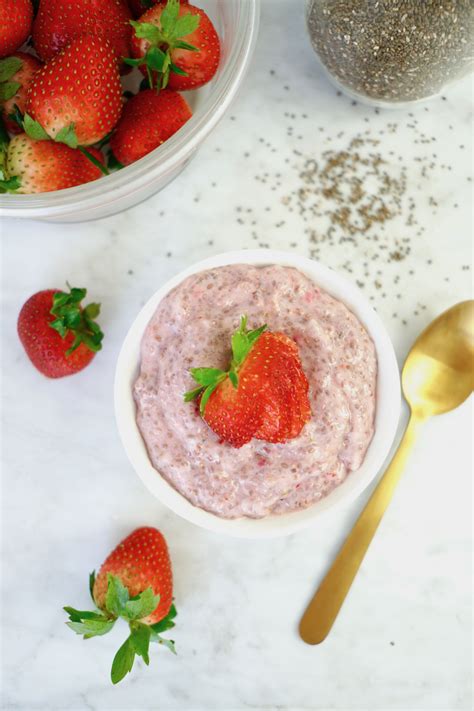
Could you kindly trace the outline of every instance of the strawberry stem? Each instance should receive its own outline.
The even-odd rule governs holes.
[[[50,312],[56,318],[49,323],[50,327],[57,331],[63,339],[71,332],[75,337],[73,344],[66,352],[67,357],[83,343],[90,350],[94,352],[101,350],[104,335],[99,326],[94,319],[100,314],[100,304],[92,303],[83,308],[79,305],[86,295],[88,290],[81,288],[70,288],[70,292],[56,292],[53,296],[53,305]]]

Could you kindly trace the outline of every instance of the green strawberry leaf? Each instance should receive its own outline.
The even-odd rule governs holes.
[[[111,679],[113,684],[116,684],[122,680],[131,670],[133,666],[135,655],[135,649],[130,637],[129,637],[118,650],[113,661],[111,671]]]
[[[173,63],[171,61],[170,66],[170,70],[177,74],[181,76],[188,76],[188,73],[183,70]]]
[[[116,619],[111,619],[100,612],[84,611],[80,611],[70,607],[62,608],[69,614],[69,621],[65,624],[77,634],[83,635],[85,639],[95,636],[101,636],[108,633],[114,625]]]
[[[253,331],[247,331],[247,316],[242,316],[239,330],[234,333],[231,340],[232,344],[233,361],[232,362],[232,369],[242,364],[249,352],[251,348],[259,337],[268,326],[265,325]]]
[[[199,52],[200,50],[196,47],[182,40],[178,40],[173,43],[173,48],[185,49],[186,50],[194,52]]]
[[[124,165],[118,161],[118,160],[113,153],[110,149],[107,158],[107,163],[109,170],[114,171],[119,170],[124,168]]]
[[[81,622],[69,621],[65,624],[77,634],[82,635],[86,639],[96,636],[102,636],[108,633],[113,627],[116,621],[105,618],[99,620],[91,620],[87,619]]]
[[[200,23],[200,16],[188,13],[179,17],[175,23],[173,31],[173,38],[177,38],[185,36],[193,33],[198,27]]]
[[[21,87],[21,84],[18,82],[9,82],[11,81],[0,84],[0,101],[6,101],[13,97],[18,91]]]
[[[71,148],[75,149],[78,145],[78,141],[76,133],[75,134],[74,124],[70,124],[69,126],[65,126],[55,135],[54,140],[57,142],[65,144]]]
[[[217,387],[220,381],[210,385],[205,389],[200,402],[200,411],[201,415],[203,415],[205,410],[205,408],[210,397],[214,391]]]
[[[108,612],[115,616],[120,616],[124,614],[126,604],[129,600],[129,594],[128,589],[124,586],[122,582],[118,577],[108,573],[107,577],[108,583],[105,601],[105,606]]]
[[[56,292],[53,297],[53,305],[50,313],[56,317],[49,325],[63,338],[71,331],[75,337],[73,344],[66,352],[66,356],[70,355],[82,342],[90,350],[94,352],[101,350],[102,346],[103,334],[98,325],[93,319],[87,306],[82,311],[79,305],[86,295],[86,289],[71,288],[69,292]],[[92,313],[99,314],[100,304],[92,304]]]
[[[190,372],[195,381],[201,385],[206,386],[214,384],[216,381],[220,381],[224,379],[226,375],[226,372],[216,368],[191,368]]]
[[[26,112],[23,119],[23,127],[25,131],[29,137],[35,140],[50,140],[49,136],[44,129],[39,123],[29,116]]]
[[[0,168],[3,169],[3,157],[10,140],[8,133],[6,129],[0,113],[0,159],[1,157],[0,164]],[[2,173],[2,179],[5,177]]]
[[[0,60],[0,82],[5,82],[12,78],[21,68],[23,64],[22,60],[16,57],[8,57]]]
[[[184,402],[189,402],[197,398],[199,394],[205,389],[201,386],[193,390],[186,392],[183,397],[184,397]]]
[[[174,627],[175,626],[174,619],[178,614],[175,607],[173,603],[167,616],[158,622],[150,626],[151,629],[154,633],[158,634]]]
[[[130,23],[134,29],[136,37],[140,39],[145,39],[149,42],[154,46],[158,46],[159,44],[163,43],[164,39],[159,27],[151,23],[143,23],[136,21],[131,20]]]
[[[122,615],[131,620],[138,620],[148,616],[156,609],[160,600],[160,595],[154,595],[153,589],[149,587],[136,596],[125,603]]]
[[[95,570],[93,570],[89,575],[89,590],[90,596],[95,604],[95,600],[93,595],[93,591],[96,577]]]
[[[235,388],[238,388],[238,370],[245,360],[250,350],[260,336],[267,328],[266,324],[254,330],[247,331],[247,316],[242,316],[238,330],[231,336],[232,351],[233,357],[228,371],[224,371],[214,368],[191,368],[190,372],[195,381],[201,386],[184,394],[184,401],[189,402],[197,397],[202,393],[200,404],[200,412],[203,416],[209,399],[216,387],[228,377]]]
[[[157,47],[151,47],[148,51],[145,56],[145,60],[147,67],[153,71],[162,72],[167,62],[167,54]]]
[[[168,0],[167,4],[160,16],[160,23],[164,35],[169,36],[174,33],[179,17],[180,5],[179,0]]]
[[[149,645],[152,632],[149,626],[143,623],[135,622],[131,628],[130,640],[136,654],[142,657],[146,665],[149,665]]]
[[[96,167],[101,171],[103,175],[110,175],[109,171],[106,166],[101,163],[92,153],[85,148],[81,146],[77,149]]]
[[[13,193],[21,187],[21,182],[19,177],[14,176],[6,180],[0,180],[0,192],[5,193],[3,192],[8,192]]]
[[[150,641],[160,644],[168,648],[173,654],[177,654],[174,640],[168,640],[153,632],[152,631]]]
[[[144,63],[144,58],[142,57],[137,59],[133,58],[122,57],[122,61],[127,65],[134,67],[137,67]]]
[[[8,113],[8,117],[11,121],[15,122],[22,131],[24,130],[23,123],[23,115],[20,110],[17,104],[15,102],[13,111],[9,114]]]
[[[98,611],[87,611],[77,610],[69,606],[65,606],[63,609],[68,613],[70,621],[76,622],[80,622],[84,620],[98,620],[107,619],[103,613]]]

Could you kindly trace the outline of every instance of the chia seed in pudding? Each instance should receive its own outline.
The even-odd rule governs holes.
[[[163,299],[148,325],[142,341],[140,374],[134,386],[138,425],[153,466],[178,491],[193,504],[224,518],[249,517],[256,518],[304,509],[327,495],[362,463],[374,432],[377,362],[374,344],[362,324],[346,306],[318,287],[312,280],[293,267],[230,265],[191,275]],[[308,381],[312,416],[299,437],[284,443],[272,444],[255,439],[238,449],[221,442],[200,416],[195,403],[184,403],[182,394],[196,386],[188,370],[199,365],[226,369],[230,360],[230,341],[242,314],[247,314],[250,329],[267,323],[269,330],[284,332],[295,340]]]

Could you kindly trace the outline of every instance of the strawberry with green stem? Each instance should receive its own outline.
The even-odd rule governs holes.
[[[125,59],[126,63],[138,67],[148,78],[150,87],[164,88],[168,86],[176,90],[185,90],[198,88],[211,80],[218,68],[220,57],[220,41],[214,26],[204,11],[189,4],[180,4],[178,0],[168,0],[167,4],[161,3],[155,5],[141,16],[137,22],[131,22],[135,32],[132,38],[132,52],[134,59]]]
[[[102,347],[103,333],[95,320],[100,312],[100,304],[94,303],[81,307],[87,292],[85,288],[71,288],[69,292],[49,289],[36,293],[25,302],[18,317],[17,329],[20,340],[32,364],[44,375],[51,378],[58,378],[74,374],[87,366]]]
[[[222,441],[236,447],[241,447],[253,438],[264,440],[273,443],[281,443],[298,436],[312,415],[308,395],[309,385],[303,370],[296,343],[283,333],[267,331],[266,325],[254,330],[247,330],[247,317],[243,316],[239,328],[232,336],[232,360],[227,371],[216,368],[191,368],[190,373],[199,386],[183,395],[186,402],[198,399],[201,416]]]
[[[123,104],[121,83],[115,54],[110,44],[102,38],[95,38],[89,35],[83,35],[73,41],[37,72],[28,93],[24,125],[26,133],[35,140],[45,140],[50,139],[64,143],[72,148],[91,145],[100,141],[114,128],[120,116]]]
[[[17,182],[13,188],[10,184],[10,192],[14,189],[20,194],[28,194],[49,192],[77,186],[100,178],[104,172],[103,157],[99,150],[93,147],[87,149],[73,149],[66,145],[49,140],[35,140],[29,137],[25,132],[16,136],[9,142],[4,167],[5,171],[4,176],[10,181],[16,177]]]
[[[1,110],[5,126],[10,133],[19,133],[23,131],[22,122],[25,109],[27,93],[34,79],[36,73],[43,65],[34,55],[18,52],[11,56],[0,61],[0,100]]]
[[[92,573],[89,579],[89,590],[97,609],[93,611],[80,611],[68,606],[63,609],[69,614],[68,626],[85,639],[106,634],[111,630],[120,617],[128,623],[130,634],[117,652],[112,664],[111,679],[115,685],[131,671],[136,656],[141,656],[147,666],[149,662],[149,647],[152,642],[165,646],[175,654],[174,641],[162,637],[162,633],[175,627],[176,610],[172,602],[172,569],[166,542],[160,531],[151,527],[142,527],[133,532],[119,544],[103,563],[97,577]]]

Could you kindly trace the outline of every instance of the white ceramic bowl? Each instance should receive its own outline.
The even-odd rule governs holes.
[[[193,116],[180,130],[161,146],[131,165],[110,175],[76,187],[48,193],[28,195],[0,195],[0,217],[33,218],[51,221],[79,221],[95,219],[117,213],[141,202],[163,188],[179,174],[228,109],[243,81],[251,59],[258,32],[260,0],[199,0],[196,4],[207,12],[215,25],[221,40],[222,52],[220,66],[213,80],[203,88],[185,94],[193,110]]]
[[[218,532],[240,537],[261,538],[290,534],[311,524],[323,514],[346,504],[357,497],[376,476],[388,454],[397,430],[401,401],[399,369],[392,344],[383,323],[359,290],[342,276],[317,262],[296,254],[267,250],[250,250],[229,252],[201,261],[172,278],[155,293],[141,310],[127,334],[118,359],[115,380],[115,413],[120,436],[132,466],[152,494],[177,514],[196,525]],[[224,519],[194,506],[171,486],[152,466],[135,419],[136,411],[132,393],[132,386],[139,372],[141,340],[147,325],[161,300],[175,287],[192,274],[215,267],[242,263],[256,265],[275,264],[295,267],[312,279],[316,284],[347,305],[365,326],[375,344],[378,362],[377,401],[374,436],[361,467],[352,473],[326,497],[304,510],[260,519]]]

